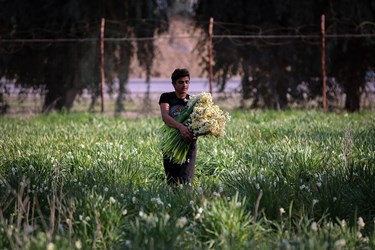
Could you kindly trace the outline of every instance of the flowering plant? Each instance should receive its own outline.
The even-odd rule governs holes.
[[[218,106],[213,104],[212,96],[208,93],[203,92],[196,96],[191,96],[184,110],[175,119],[188,127],[192,132],[195,138],[199,136],[206,136],[208,135],[217,137],[224,136],[225,132],[225,125],[228,120],[229,122],[230,117],[228,113],[221,110]],[[164,155],[176,163],[180,164],[184,163],[191,143],[183,139],[178,130],[170,127],[165,123],[161,129],[161,138],[159,145]]]

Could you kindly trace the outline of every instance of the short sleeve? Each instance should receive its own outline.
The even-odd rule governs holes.
[[[162,93],[159,100],[159,104],[164,103],[169,103],[169,99],[171,98],[168,97],[168,93]]]

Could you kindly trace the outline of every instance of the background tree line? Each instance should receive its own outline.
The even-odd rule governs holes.
[[[198,1],[195,10],[195,16],[198,26],[208,33],[207,24],[203,22],[211,17],[219,21],[219,25],[215,25],[213,33],[218,34],[265,35],[270,34],[283,36],[294,35],[316,35],[317,38],[297,39],[260,39],[238,38],[219,38],[214,43],[214,59],[215,65],[213,70],[223,88],[228,78],[240,71],[242,75],[242,93],[244,99],[254,98],[253,106],[259,106],[258,100],[262,100],[263,105],[270,108],[284,108],[287,103],[287,92],[296,98],[299,93],[295,91],[301,82],[308,82],[310,86],[310,95],[315,96],[322,94],[321,73],[320,20],[323,13],[326,18],[326,34],[375,34],[375,23],[368,20],[375,20],[375,2],[370,0],[351,1],[347,0],[313,0],[305,1],[293,0],[279,1],[275,0],[265,1],[260,0],[242,1],[223,0],[218,3],[212,0]],[[327,39],[327,76],[336,80],[343,88],[346,95],[345,108],[349,111],[358,111],[360,107],[360,91],[365,83],[365,72],[375,68],[375,57],[374,36],[362,38],[347,36]],[[201,41],[200,48],[206,46]]]
[[[92,1],[84,0],[80,1],[42,0],[31,1],[23,0],[2,0],[0,14],[0,35],[2,39],[52,39],[69,38],[78,39],[95,38],[90,42],[81,42],[21,43],[0,43],[1,54],[0,61],[0,77],[14,80],[17,86],[25,88],[43,88],[45,95],[43,110],[48,111],[54,109],[60,110],[64,108],[70,109],[77,95],[87,88],[92,94],[94,102],[97,95],[100,80],[98,39],[100,32],[100,22],[102,17],[108,20],[106,23],[105,36],[115,38],[150,37],[168,30],[167,11],[167,3],[155,0],[148,1],[136,0],[96,0]],[[120,112],[124,109],[123,100],[128,79],[130,63],[133,56],[137,56],[141,66],[149,78],[154,56],[154,45],[152,40],[139,40],[135,43],[130,40],[106,43],[105,50],[105,62],[106,82],[112,87],[114,78],[118,80],[119,91],[116,103],[116,111]]]
[[[296,89],[301,82],[310,82],[311,96],[321,95],[320,30],[320,18],[323,13],[326,17],[327,34],[374,34],[375,24],[370,20],[375,20],[375,2],[368,0],[351,1],[347,0],[311,0],[307,1],[291,0],[282,1],[240,0],[235,1],[223,0],[219,2],[211,0],[184,1],[172,0],[110,0],[81,1],[37,0],[32,2],[24,0],[0,0],[0,77],[14,80],[16,85],[25,88],[37,88],[46,93],[42,110],[47,111],[55,109],[71,108],[75,99],[86,88],[92,93],[94,103],[99,91],[100,78],[98,41],[101,17],[107,18],[105,37],[120,38],[148,38],[107,42],[105,49],[105,62],[106,82],[110,88],[118,80],[119,88],[116,103],[116,113],[124,110],[123,102],[130,69],[131,60],[137,57],[149,80],[155,55],[155,48],[153,40],[149,38],[168,30],[168,15],[179,2],[183,7],[195,2],[193,11],[187,10],[179,14],[186,15],[195,20],[196,26],[206,32],[197,47],[201,55],[202,72],[208,72],[207,42],[208,22],[211,16],[215,20],[214,35],[222,37],[214,39],[214,76],[222,90],[230,76],[241,75],[242,96],[244,100],[253,98],[253,106],[281,109],[287,106],[287,93],[299,99]],[[375,64],[374,36],[364,38],[343,37],[327,39],[327,72],[329,77],[334,79],[343,87],[346,94],[345,108],[349,111],[357,111],[360,107],[360,91],[365,82],[365,72],[374,68]],[[298,39],[257,39],[224,37],[227,35],[255,35],[253,34],[300,35],[317,35],[318,38]],[[77,39],[94,38],[88,42],[53,42],[49,43],[1,42],[1,39],[37,39],[49,39],[72,38]],[[4,91],[0,91],[0,104],[5,111]]]

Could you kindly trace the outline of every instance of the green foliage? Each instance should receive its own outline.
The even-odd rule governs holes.
[[[263,237],[264,229],[257,224],[252,224],[252,218],[249,213],[247,213],[244,205],[245,203],[245,198],[240,202],[239,197],[236,193],[232,200],[227,201],[226,197],[214,199],[213,201],[205,201],[202,207],[199,207],[194,218],[196,221],[196,234],[198,235],[204,246],[210,249],[240,249],[247,244],[247,242],[252,240],[259,241]]]
[[[44,110],[48,111],[52,109],[62,110],[71,108],[75,97],[80,94],[86,88],[95,98],[99,92],[98,85],[100,81],[99,66],[100,59],[99,40],[102,18],[106,19],[104,36],[114,38],[151,37],[168,29],[167,5],[161,6],[156,0],[150,1],[131,0],[123,1],[99,1],[76,0],[62,1],[55,0],[47,1],[37,0],[33,2],[21,0],[2,1],[2,8],[0,9],[1,37],[10,41],[1,45],[3,53],[0,58],[0,78],[4,77],[16,82],[17,86],[28,89],[33,88],[44,92]],[[150,77],[150,71],[154,58],[154,45],[152,40],[138,41],[137,50],[131,41],[112,41],[105,42],[105,63],[106,81],[111,88],[116,79],[119,83],[119,96],[118,105],[122,105],[122,100],[129,74],[131,60],[136,52],[142,67],[146,69],[146,76]],[[12,41],[19,39],[46,39],[45,42],[20,43]],[[68,42],[55,41],[59,39],[72,39]],[[117,107],[118,110],[125,107]]]
[[[277,109],[286,107],[287,101],[287,93],[297,99],[302,99],[296,88],[302,81],[309,84],[309,97],[321,96],[322,87],[312,78],[321,79],[321,16],[325,14],[325,26],[326,34],[333,35],[351,34],[364,36],[353,40],[353,36],[326,37],[326,62],[327,76],[335,78],[347,94],[345,108],[349,111],[358,111],[360,107],[360,88],[365,84],[364,73],[375,66],[374,45],[375,40],[371,37],[375,12],[374,2],[370,1],[300,1],[292,0],[282,1],[242,0],[238,1],[222,0],[219,5],[216,1],[202,0],[195,3],[195,14],[196,26],[202,29],[207,36],[202,38],[198,46],[198,50],[202,55],[201,62],[207,70],[209,66],[206,52],[208,31],[208,22],[211,17],[215,20],[213,31],[214,73],[220,86],[223,90],[228,78],[241,72],[242,95],[244,99],[254,98],[253,106]],[[263,37],[267,35],[280,36],[271,38]],[[301,39],[296,36],[306,36]]]
[[[310,249],[343,248],[369,249],[374,247],[375,184],[375,117],[373,113],[339,114],[289,110],[284,112],[232,112],[225,138],[198,138],[198,151],[195,180],[191,186],[170,187],[165,183],[161,154],[157,146],[159,138],[158,131],[162,124],[160,118],[149,118],[142,120],[129,120],[92,114],[53,114],[27,118],[0,118],[0,248],[45,249],[50,246],[59,249],[232,249],[273,249],[306,248]]]

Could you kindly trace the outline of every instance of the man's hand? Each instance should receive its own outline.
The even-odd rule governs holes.
[[[185,140],[189,142],[191,142],[195,139],[194,138],[193,134],[188,127],[182,125],[179,129],[181,135],[184,139]]]

